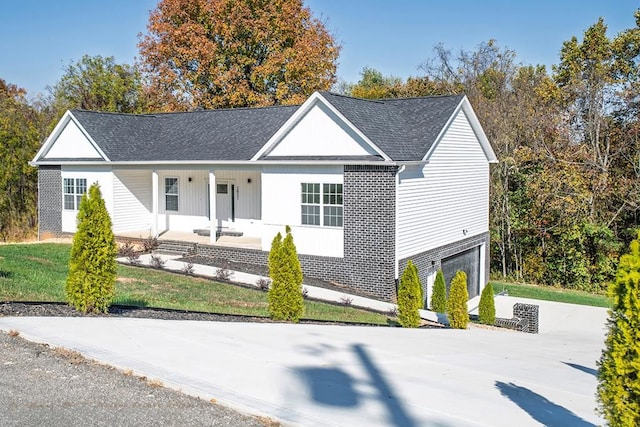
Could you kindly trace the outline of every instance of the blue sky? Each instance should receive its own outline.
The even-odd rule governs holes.
[[[609,37],[634,26],[633,12],[639,5],[630,0],[459,0],[455,3],[447,0],[304,0],[315,16],[321,18],[344,47],[339,60],[338,77],[348,82],[356,82],[363,67],[373,67],[385,74],[404,78],[421,74],[418,66],[432,56],[434,46],[441,43],[455,52],[460,49],[473,50],[481,42],[496,39],[500,46],[515,50],[518,61],[528,64],[555,64],[563,41],[574,35],[581,38],[584,30],[602,16],[609,27]],[[138,34],[146,32],[149,11],[155,8],[158,0],[0,0],[3,21],[0,27],[0,78],[24,88],[32,95],[45,90],[48,85],[53,86],[62,75],[64,66],[81,58],[84,54],[114,56],[118,62],[132,63],[137,55]]]

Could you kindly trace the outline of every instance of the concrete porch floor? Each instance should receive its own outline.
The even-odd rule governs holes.
[[[261,238],[244,236],[220,236],[213,245],[218,246],[230,247],[246,249],[262,249]],[[167,240],[203,244],[210,245],[210,236],[201,236],[191,232],[171,231],[160,233],[158,240]],[[149,235],[149,231],[135,231],[122,233],[118,233],[117,237],[138,238],[146,239]]]

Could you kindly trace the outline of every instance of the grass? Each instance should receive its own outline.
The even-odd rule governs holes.
[[[267,294],[262,291],[159,270],[119,265],[114,304],[129,305],[231,314],[259,316],[268,316]],[[64,286],[68,269],[67,265],[71,246],[67,244],[20,244],[0,246],[0,301],[46,301],[65,302]],[[354,322],[376,324],[387,324],[391,321],[387,316],[353,308],[310,301],[305,301],[305,319]]]
[[[568,303],[600,307],[610,307],[610,302],[606,295],[595,294],[582,291],[542,286],[510,283],[494,281],[492,283],[495,294],[506,290],[509,296]]]

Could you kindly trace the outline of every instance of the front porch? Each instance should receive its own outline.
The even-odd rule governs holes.
[[[190,243],[196,243],[200,245],[210,245],[224,247],[243,249],[251,249],[262,250],[262,239],[258,237],[244,236],[236,236],[222,235],[216,238],[215,242],[211,242],[210,236],[205,236],[190,232],[169,230],[162,233],[158,236],[158,241],[170,241]],[[116,237],[136,239],[147,239],[150,234],[148,229],[143,231],[137,231],[117,233]]]

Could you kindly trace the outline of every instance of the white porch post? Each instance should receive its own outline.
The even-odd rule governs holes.
[[[159,190],[159,179],[157,170],[154,169],[152,172],[152,237],[158,237],[158,224]]]
[[[215,175],[214,170],[209,170],[209,207],[210,219],[209,223],[210,227],[210,242],[211,244],[215,243],[216,239],[217,224],[216,213],[216,179]]]

